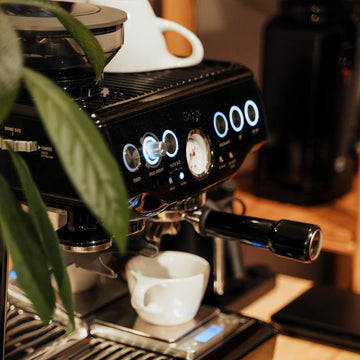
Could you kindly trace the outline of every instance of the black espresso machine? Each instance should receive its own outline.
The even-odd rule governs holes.
[[[39,120],[37,112],[24,94],[1,130],[0,169],[12,186],[18,197],[22,201],[22,191],[11,165],[5,142],[21,153],[28,164],[50,212],[58,216],[58,234],[68,262],[104,275],[93,288],[74,295],[77,329],[72,335],[65,337],[64,314],[60,304],[50,325],[42,326],[13,279],[9,278],[5,350],[6,359],[265,359],[272,359],[276,332],[269,324],[211,305],[203,305],[194,320],[181,326],[165,327],[150,325],[139,319],[130,305],[126,283],[122,276],[123,264],[134,252],[153,257],[161,247],[161,237],[177,235],[184,224],[190,224],[196,232],[205,238],[238,241],[266,248],[276,254],[307,262],[315,260],[319,255],[322,237],[321,230],[315,225],[283,220],[275,221],[248,217],[220,211],[210,206],[206,200],[207,192],[230,179],[239,169],[247,154],[257,149],[266,139],[265,117],[260,94],[250,70],[239,64],[210,61],[204,61],[197,66],[144,73],[126,74],[106,73],[100,86],[89,83],[87,77],[74,72],[74,82],[65,71],[48,71],[59,82],[89,114],[106,140],[123,173],[129,196],[130,219],[127,256],[119,255],[99,225],[90,215],[76,194],[68,180]],[[93,5],[85,5],[84,12],[101,13],[105,7],[93,12]]]

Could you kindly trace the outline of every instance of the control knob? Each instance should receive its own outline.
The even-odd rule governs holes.
[[[168,148],[167,150],[167,145],[163,142],[162,141],[158,141],[155,137],[151,136],[146,136],[146,137],[143,142],[143,154],[146,161],[151,165],[155,165],[159,162],[160,158],[166,155]]]

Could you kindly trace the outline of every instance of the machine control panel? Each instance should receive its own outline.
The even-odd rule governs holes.
[[[128,191],[130,207],[142,217],[149,216],[170,205],[196,195],[226,180],[237,172],[248,153],[260,146],[266,139],[265,119],[261,99],[258,88],[251,73],[244,71],[240,74],[217,82],[215,78],[201,86],[193,85],[191,89],[179,87],[147,96],[133,102],[115,103],[109,106],[101,104],[107,101],[106,97],[86,100],[85,107],[103,135],[121,168]],[[7,154],[7,142],[17,151],[21,151],[46,202],[69,206],[81,204],[61,165],[34,108],[25,104],[18,106],[9,118],[1,131],[3,141],[0,145],[0,170],[8,176],[8,180],[15,188],[19,187],[17,177],[7,170],[11,167]],[[121,74],[115,74],[113,81],[121,80]],[[109,94],[120,92],[110,89]]]
[[[137,209],[139,204],[144,205],[144,197],[155,199],[161,204],[170,204],[201,192],[227,179],[237,172],[248,153],[254,150],[264,142],[266,132],[264,114],[258,90],[252,78],[248,78],[206,91],[180,98],[147,112],[132,114],[122,117],[108,125],[111,144],[116,156],[120,161],[132,200],[131,206]],[[129,125],[136,123],[136,128]]]

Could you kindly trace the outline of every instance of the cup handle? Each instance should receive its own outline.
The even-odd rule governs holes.
[[[145,307],[145,296],[148,290],[157,285],[161,284],[164,281],[157,279],[149,282],[148,278],[146,283],[141,280],[141,275],[131,270],[132,275],[136,278],[136,284],[134,288],[133,292],[131,296],[131,304],[135,310],[140,309],[145,311],[151,313],[157,314],[161,312],[161,308],[155,304],[150,304]]]
[[[176,61],[178,66],[188,66],[195,65],[201,62],[203,58],[204,54],[204,49],[202,44],[200,40],[194,33],[183,26],[179,24],[169,20],[163,18],[157,17],[157,24],[161,32],[169,31],[173,31],[178,33],[185,37],[190,43],[192,47],[192,53],[190,56],[182,58],[183,57],[178,57],[169,53]]]

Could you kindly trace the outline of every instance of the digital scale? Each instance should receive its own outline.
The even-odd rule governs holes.
[[[269,337],[274,334],[274,329],[255,319],[246,317],[238,313],[222,311],[218,308],[212,306],[202,305],[197,315],[193,320],[180,325],[172,326],[164,326],[152,325],[139,318],[134,310],[130,305],[130,298],[126,296],[113,303],[95,315],[95,319],[90,325],[91,336],[103,338],[159,353],[181,359],[191,360],[207,358],[208,353],[215,354],[214,349],[221,349],[223,345],[227,347],[233,343],[237,345],[251,332],[262,330],[263,341],[267,340],[265,334]]]

